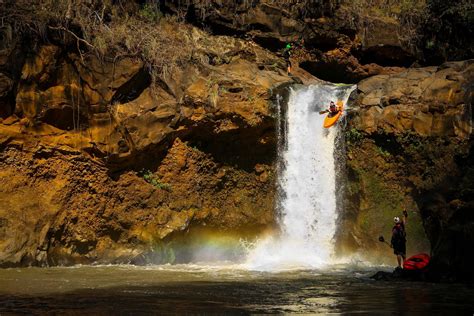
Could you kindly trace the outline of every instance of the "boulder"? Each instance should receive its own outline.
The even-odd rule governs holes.
[[[418,134],[422,136],[430,136],[433,122],[433,117],[431,113],[416,112],[413,118],[413,130]]]
[[[369,110],[365,111],[363,115],[361,115],[360,124],[361,129],[367,132],[367,133],[371,133],[376,131],[378,127],[380,118],[381,118],[383,112],[381,108],[377,106],[372,106]]]
[[[443,66],[438,69],[432,67],[412,69],[392,75],[379,75],[361,81],[358,86],[359,93],[357,103],[360,107],[359,114],[360,119],[355,118],[357,128],[371,134],[379,128],[388,133],[402,134],[409,132],[413,132],[423,136],[457,136],[467,138],[466,132],[472,124],[468,114],[469,92],[462,88],[468,84],[473,76],[469,61],[463,61]],[[377,106],[384,106],[379,120],[375,124],[373,109]],[[456,80],[447,79],[451,76],[456,78]]]

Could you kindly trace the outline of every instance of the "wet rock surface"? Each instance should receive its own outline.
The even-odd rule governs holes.
[[[379,281],[428,281],[429,277],[428,270],[422,271],[410,271],[399,268],[396,268],[393,272],[379,271],[374,274],[369,278]]]

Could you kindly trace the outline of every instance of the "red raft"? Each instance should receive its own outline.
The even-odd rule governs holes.
[[[424,253],[421,253],[410,257],[404,261],[403,268],[404,270],[419,271],[423,270],[426,268],[430,261],[430,257],[429,255]]]

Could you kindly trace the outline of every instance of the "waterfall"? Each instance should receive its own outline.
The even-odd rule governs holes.
[[[277,168],[278,176],[278,196],[277,211],[280,230],[279,234],[260,241],[249,252],[246,265],[251,269],[262,270],[270,270],[299,267],[319,268],[331,263],[334,245],[334,236],[336,229],[337,212],[336,207],[336,188],[335,141],[338,130],[337,126],[327,129],[323,128],[323,121],[326,115],[320,115],[318,111],[326,109],[331,101],[343,100],[344,106],[355,86],[317,85],[291,90],[287,107],[285,120],[286,124],[285,133],[277,133],[278,138],[284,137],[283,141],[279,140],[279,163],[283,167]]]

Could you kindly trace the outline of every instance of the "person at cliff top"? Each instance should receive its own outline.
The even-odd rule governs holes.
[[[283,54],[282,54],[284,59],[285,59],[287,67],[287,71],[288,75],[291,73],[291,69],[292,65],[290,59],[291,55],[291,51],[292,47],[291,44],[287,44],[284,50],[283,49]]]
[[[408,213],[405,209],[403,212],[403,218],[401,221],[399,217],[394,217],[394,226],[392,229],[391,247],[394,249],[394,254],[397,256],[398,268],[402,268],[402,264],[403,264],[406,258],[406,235],[405,226],[407,222]]]

